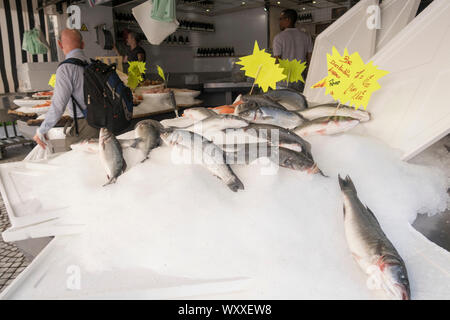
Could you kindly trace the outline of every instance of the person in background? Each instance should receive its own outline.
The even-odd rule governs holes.
[[[129,48],[128,52],[127,53],[123,58],[123,62],[125,63],[133,61],[138,61],[145,62],[146,60],[146,55],[145,51],[142,47],[138,45],[137,34],[133,32],[129,31],[125,30],[127,31],[124,31],[124,39],[126,39],[126,43]],[[115,46],[114,49],[118,55],[121,55]]]
[[[77,117],[78,128],[79,134],[76,136],[74,124],[66,134],[65,145],[67,151],[71,150],[70,145],[85,139],[98,138],[99,134],[99,130],[88,125],[87,121],[84,117],[85,110],[87,110],[84,100],[84,93],[83,89],[84,81],[84,68],[74,64],[67,63],[60,65],[57,69],[55,86],[50,108],[46,115],[45,119],[37,130],[33,140],[45,149],[46,145],[41,139],[43,135],[47,140],[47,134],[50,129],[54,127],[61,118],[67,106],[69,114],[72,118]],[[86,58],[83,52],[84,44],[81,34],[78,30],[66,29],[62,31],[58,44],[64,53],[66,59],[71,58],[79,59],[88,62],[88,58]],[[76,100],[75,107],[76,115],[73,114],[73,104],[71,96]]]
[[[274,37],[273,44],[273,55],[278,59],[299,60],[307,63],[307,66],[309,66],[313,49],[313,44],[310,36],[304,32],[300,31],[295,27],[297,19],[297,11],[290,9],[285,9],[280,13],[279,23],[281,32]],[[302,91],[305,84],[299,82],[292,86]],[[304,71],[304,79],[306,73]]]

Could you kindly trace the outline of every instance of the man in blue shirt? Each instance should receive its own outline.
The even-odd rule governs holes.
[[[45,149],[46,145],[41,139],[42,136],[46,137],[49,130],[55,126],[62,116],[68,106],[68,112],[71,117],[77,117],[79,135],[75,135],[74,124],[66,134],[65,145],[67,151],[71,150],[70,145],[85,139],[98,138],[99,130],[88,125],[82,111],[86,110],[83,87],[84,81],[84,70],[82,66],[67,63],[61,65],[56,72],[56,79],[53,97],[49,110],[46,114],[44,120],[33,139]],[[88,60],[83,54],[84,43],[81,35],[79,31],[70,29],[66,29],[62,31],[58,45],[64,52],[66,59],[71,58],[76,58],[87,62]],[[77,102],[75,107],[76,115],[73,114],[73,108],[71,95]]]

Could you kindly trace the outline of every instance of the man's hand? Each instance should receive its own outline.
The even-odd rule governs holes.
[[[34,137],[33,138],[34,141],[38,144],[44,149],[46,148],[46,144],[42,141],[37,133],[36,133]],[[46,135],[44,135],[45,139],[48,139]]]

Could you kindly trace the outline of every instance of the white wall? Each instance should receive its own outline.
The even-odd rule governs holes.
[[[153,46],[148,44],[143,46],[147,54],[147,62],[152,71],[157,63],[161,65],[166,72],[179,72],[183,73],[198,72],[231,71],[232,65],[230,58],[194,58],[198,47],[205,47],[209,48],[220,47],[234,47],[236,55],[244,55],[251,54],[254,45],[254,41],[257,40],[260,48],[267,48],[267,20],[266,12],[261,8],[256,8],[228,14],[211,17],[202,16],[193,14],[181,13],[176,14],[178,19],[184,18],[198,21],[214,23],[216,31],[211,33],[205,32],[183,32],[177,31],[176,34],[187,35],[191,43],[189,47],[176,46],[176,47],[163,44],[159,46]]]
[[[97,56],[112,56],[116,55],[114,51],[110,50],[103,50],[96,42],[96,31],[95,26],[104,23],[106,24],[106,29],[110,30],[114,38],[113,20],[112,7],[100,6],[96,6],[92,8],[87,4],[77,4],[81,9],[81,23],[86,25],[89,31],[81,31],[85,45],[84,51],[86,56],[90,58],[94,58]],[[62,30],[66,28],[67,15],[65,12],[59,20],[59,29]],[[63,57],[61,50],[58,47],[58,55],[62,61]]]

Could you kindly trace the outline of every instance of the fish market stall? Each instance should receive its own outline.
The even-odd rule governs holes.
[[[43,163],[34,164],[18,163],[0,167],[3,185],[5,174],[17,188],[39,184],[41,188],[28,188],[27,195],[9,203],[20,220],[32,205],[35,218],[26,222],[33,225],[31,236],[52,234],[57,236],[25,273],[3,293],[2,298],[160,298],[207,297],[254,298],[308,298],[368,299],[375,297],[366,287],[366,278],[354,262],[346,244],[343,221],[342,198],[336,178],[338,174],[351,176],[362,200],[374,213],[406,263],[413,299],[439,299],[449,297],[450,279],[447,272],[450,267],[450,254],[425,238],[410,226],[417,212],[435,213],[447,206],[446,178],[436,169],[407,164],[399,159],[397,154],[379,142],[350,133],[343,136],[310,138],[313,154],[322,171],[331,178],[280,168],[272,175],[267,164],[234,165],[233,170],[246,187],[235,194],[200,165],[184,164],[173,149],[167,146],[152,150],[149,160],[141,163],[142,155],[133,149],[125,149],[124,157],[129,168],[112,186],[102,187],[106,178],[97,154],[80,150],[67,152]],[[80,270],[80,287],[71,290],[70,278],[71,270]],[[38,216],[47,226],[39,230]],[[2,190],[4,198],[11,191],[9,186]],[[57,206],[52,205],[54,197],[59,199]],[[119,138],[132,138],[131,134]],[[73,200],[83,198],[83,202]]]
[[[12,226],[1,234],[4,240],[10,242],[41,238],[53,238],[31,263],[0,295],[0,299],[401,299],[448,299],[450,295],[450,252],[428,239],[412,226],[418,214],[435,215],[449,209],[450,170],[443,154],[443,165],[410,164],[407,160],[450,132],[444,86],[441,81],[430,81],[431,71],[425,72],[416,62],[424,60],[424,52],[411,51],[409,44],[439,29],[440,41],[430,41],[429,47],[439,54],[430,58],[429,69],[436,73],[438,64],[446,73],[450,22],[438,13],[450,13],[450,4],[443,0],[436,0],[415,19],[418,1],[405,4],[396,0],[383,2],[382,13],[386,18],[385,32],[366,28],[367,8],[379,4],[373,0],[361,0],[317,38],[308,76],[305,93],[276,85],[283,81],[288,86],[294,76],[300,78],[305,66],[294,59],[285,70],[266,49],[269,35],[253,36],[271,23],[268,14],[250,9],[239,15],[241,21],[251,13],[256,17],[245,30],[235,29],[233,19],[217,17],[213,25],[186,20],[181,25],[206,29],[198,33],[216,32],[213,37],[220,40],[220,24],[234,35],[241,31],[250,53],[237,62],[252,80],[210,79],[202,83],[203,91],[169,86],[168,76],[176,67],[186,72],[185,79],[196,79],[194,71],[230,67],[228,58],[218,55],[212,63],[196,55],[192,67],[179,54],[199,38],[168,21],[176,33],[176,46],[186,46],[172,56],[162,54],[169,44],[156,29],[144,26],[156,21],[146,20],[138,9],[150,2],[125,4],[114,14],[127,22],[127,7],[138,20],[125,23],[142,29],[150,44],[158,37],[162,46],[149,49],[156,63],[146,65],[162,79],[143,82],[143,62],[128,65],[135,106],[127,129],[114,131],[108,124],[101,128],[98,139],[87,139],[71,145],[71,151],[52,154],[45,159],[0,164],[0,190]],[[368,77],[363,84],[352,82],[353,90],[345,90],[335,76],[340,72],[353,80]],[[220,104],[201,106],[205,93],[224,93],[225,99]],[[64,141],[63,127],[49,131],[50,139]],[[22,131],[31,138],[35,128],[23,121],[17,121]],[[335,56],[343,63],[336,69],[324,67]],[[352,100],[357,90],[360,98],[368,91],[374,95],[363,102]],[[45,117],[45,106],[40,106],[35,121]],[[169,112],[170,116],[158,121],[150,116]],[[198,48],[198,53],[232,52]],[[349,40],[348,32],[356,26],[358,32]],[[425,92],[418,90],[421,75],[427,79],[421,87]]]

